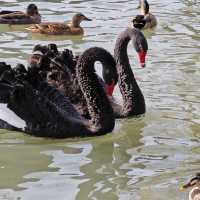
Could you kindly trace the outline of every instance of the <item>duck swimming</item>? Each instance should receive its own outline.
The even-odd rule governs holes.
[[[72,18],[72,20],[70,24],[66,23],[52,22],[48,22],[37,24],[36,24],[33,26],[26,28],[28,30],[32,32],[33,33],[37,33],[51,35],[82,35],[84,34],[84,30],[83,29],[80,25],[82,21],[91,21],[91,20],[81,13],[76,13]]]
[[[200,200],[200,173],[197,173],[196,176],[189,180],[189,182],[182,186],[181,189],[182,190],[189,188],[193,188],[192,189],[189,193],[189,200]]]
[[[151,13],[149,12],[149,8],[150,8],[149,4],[147,0],[139,0],[139,6],[141,13],[142,16],[144,16],[144,21],[145,19],[146,23],[143,29],[152,28],[156,26],[157,24],[157,20],[155,16]]]
[[[26,13],[19,11],[9,11],[5,10],[0,12],[0,24],[11,24],[9,25],[16,24],[29,24],[40,23],[41,21],[41,15],[39,14],[37,6],[34,4],[29,4],[26,10]]]

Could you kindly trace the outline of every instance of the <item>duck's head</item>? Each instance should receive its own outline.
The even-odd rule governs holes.
[[[27,15],[31,16],[38,15],[39,14],[37,6],[34,4],[29,4],[26,11]]]
[[[148,0],[139,0],[139,7],[141,10],[141,14],[145,15],[149,13],[149,5],[147,1]]]
[[[181,187],[181,191],[182,190],[189,188],[198,187],[200,188],[200,173],[197,173],[195,177],[191,178],[186,184]]]
[[[92,21],[92,20],[88,18],[84,15],[82,13],[79,13],[75,14],[72,18],[72,25],[75,27],[79,27],[81,22],[84,21]]]

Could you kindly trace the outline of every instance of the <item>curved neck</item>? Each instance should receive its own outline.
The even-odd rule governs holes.
[[[128,56],[127,51],[127,47],[130,40],[134,40],[136,39],[136,35],[137,29],[132,29],[128,28],[120,34],[117,39],[114,51],[114,57],[116,61],[116,65],[119,77],[119,86],[121,93],[123,97],[123,104],[122,113],[121,115],[125,117],[128,116],[142,114],[145,112],[145,104],[143,95],[136,81],[130,65]]]
[[[76,71],[76,75],[78,79],[80,86],[86,100],[87,105],[88,109],[91,119],[92,125],[90,128],[94,133],[99,134],[104,134],[111,131],[114,127],[115,121],[114,117],[113,110],[102,86],[99,82],[97,75],[95,73],[94,64],[96,61],[100,61],[104,66],[104,64],[108,66],[111,63],[115,65],[115,62],[111,54],[102,48],[95,47],[87,50],[80,56],[77,64]]]

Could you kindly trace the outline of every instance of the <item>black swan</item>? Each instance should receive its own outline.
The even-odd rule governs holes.
[[[134,48],[138,54],[141,67],[145,67],[145,60],[148,48],[147,42],[142,32],[137,28],[128,28],[120,34],[117,39],[114,51],[114,57],[117,64],[116,65],[119,80],[118,82],[122,96],[123,96],[124,103],[123,107],[111,101],[114,111],[116,117],[121,118],[135,115],[144,114],[145,112],[145,101],[142,93],[136,81],[133,73],[130,66],[128,57],[127,52],[127,47],[130,40],[132,41]],[[75,83],[77,82],[76,77],[72,70],[71,80],[69,79],[67,80],[65,76],[61,78],[60,74],[56,79],[54,75],[54,77],[58,83],[58,85],[61,83],[65,83],[63,87],[65,94],[70,96],[70,100],[80,107],[79,112],[83,115],[87,113],[87,107],[85,103],[81,97],[83,95],[78,91],[80,90],[79,85]],[[104,71],[108,70],[111,68],[104,65]],[[114,71],[114,70],[108,72],[109,78]],[[62,66],[64,62],[60,62],[59,65]],[[110,81],[108,85],[112,85],[112,81]],[[114,85],[111,90],[113,92]]]
[[[4,104],[25,122],[25,127],[21,128],[16,128],[1,118],[0,123],[1,128],[7,128],[13,130],[19,130],[35,136],[58,138],[62,138],[80,136],[93,136],[102,135],[112,131],[115,124],[115,120],[112,107],[111,107],[107,96],[101,85],[97,76],[94,72],[94,63],[97,61],[107,64],[107,62],[115,66],[115,62],[110,53],[101,48],[95,47],[87,50],[79,57],[76,67],[76,73],[78,78],[78,82],[86,100],[87,105],[91,120],[83,119],[64,95],[46,82],[40,80],[40,76],[34,72],[34,68],[37,72],[37,66],[32,68],[28,74],[28,79],[26,74],[20,73],[24,70],[21,65],[18,70],[12,71],[4,71],[0,79],[0,102]],[[19,76],[16,75],[19,70]]]
[[[61,52],[59,52],[55,44],[50,44],[47,46],[36,45],[33,50],[33,53],[28,60],[29,64],[37,64],[42,72],[45,72],[44,80],[45,80],[50,84],[62,91],[69,99],[79,113],[84,117],[89,118],[88,110],[85,99],[78,83],[78,80],[75,72],[78,56],[75,57],[71,51],[67,49]],[[103,81],[98,75],[98,78],[105,89],[106,93],[111,97],[114,89],[114,88],[117,83],[118,79],[117,71],[115,65],[114,65],[108,61],[104,61],[102,64],[102,69]]]
[[[116,66],[118,74],[119,80],[118,82],[121,94],[122,94],[123,100],[123,106],[119,109],[116,111],[118,117],[125,117],[142,114],[145,113],[145,102],[144,97],[136,81],[130,65],[127,53],[127,47],[130,40],[131,40],[135,49],[139,56],[141,65],[143,68],[145,65],[145,57],[148,49],[148,45],[146,40],[143,34],[139,29],[135,28],[128,28],[124,31],[118,36],[114,50],[114,57],[116,62]]]

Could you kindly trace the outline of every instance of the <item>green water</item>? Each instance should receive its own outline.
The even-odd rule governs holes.
[[[158,27],[154,30],[145,32],[149,45],[149,50],[147,60],[147,66],[144,70],[139,68],[135,53],[130,44],[128,52],[134,73],[146,99],[147,113],[143,117],[136,119],[118,120],[113,133],[100,137],[77,139],[53,140],[32,137],[24,134],[0,130],[0,200],[34,200],[38,199],[57,200],[135,200],[180,200],[187,199],[188,192],[180,192],[179,187],[190,177],[199,171],[200,157],[200,92],[199,88],[200,82],[200,29],[199,10],[200,2],[193,0],[150,0],[151,10],[158,18]],[[139,12],[136,8],[138,0],[123,0],[119,1],[111,0],[102,0],[46,1],[37,0],[32,2],[37,4],[44,21],[58,21],[69,20],[73,13],[81,12],[94,20],[90,22],[83,22],[82,25],[85,29],[85,35],[81,37],[55,36],[47,37],[31,34],[24,30],[24,26],[16,27],[0,26],[0,61],[5,61],[13,65],[20,62],[24,65],[35,44],[47,44],[54,41],[60,49],[71,48],[76,55],[91,46],[101,46],[112,52],[117,35],[127,26],[132,17]],[[30,1],[10,0],[0,0],[1,9],[24,10]],[[120,100],[118,89],[114,95]]]

